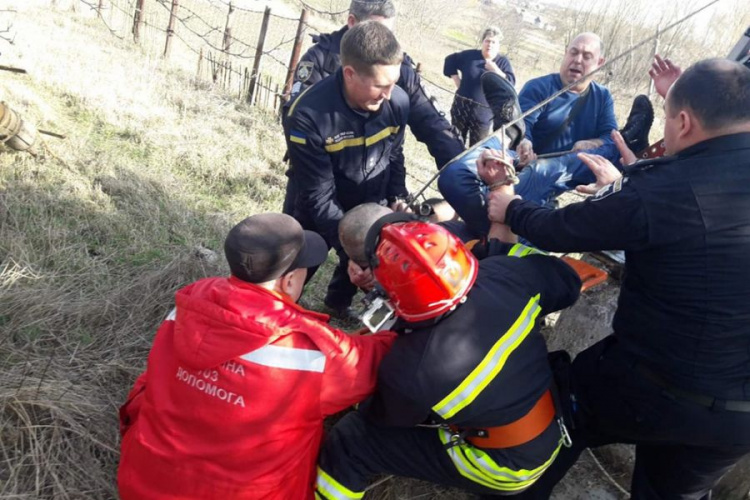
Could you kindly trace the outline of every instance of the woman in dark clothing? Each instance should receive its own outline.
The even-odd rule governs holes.
[[[514,85],[516,79],[510,62],[505,56],[499,55],[500,42],[502,38],[500,30],[494,27],[488,27],[483,31],[481,39],[481,49],[467,50],[454,53],[446,57],[444,65],[444,75],[452,78],[458,89],[451,110],[452,123],[458,130],[463,141],[469,140],[469,145],[474,144],[488,135],[492,118],[492,114],[480,86],[480,77],[484,72],[491,71],[504,77]]]

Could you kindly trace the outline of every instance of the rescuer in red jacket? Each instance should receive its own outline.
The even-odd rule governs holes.
[[[231,230],[225,242],[225,254],[233,276],[200,280],[176,292],[175,306],[157,332],[145,371],[137,380],[120,412],[122,441],[118,480],[121,499],[313,499],[315,464],[322,435],[323,418],[362,400],[373,391],[379,363],[394,339],[392,332],[363,337],[350,336],[327,325],[327,316],[305,310],[296,304],[305,283],[307,268],[320,265],[327,257],[327,246],[318,234],[304,230],[292,217],[280,214],[263,214],[247,218]]]

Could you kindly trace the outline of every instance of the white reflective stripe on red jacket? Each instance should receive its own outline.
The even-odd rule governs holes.
[[[173,308],[165,319],[164,321],[175,321],[176,319],[176,308]]]
[[[240,359],[265,366],[294,370],[307,371],[323,373],[326,361],[326,357],[321,351],[268,345],[241,356]]]

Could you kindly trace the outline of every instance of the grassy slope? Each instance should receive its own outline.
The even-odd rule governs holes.
[[[0,75],[0,94],[15,110],[41,127],[66,134],[66,141],[46,138],[38,157],[10,152],[0,154],[0,404],[0,496],[19,498],[114,498],[118,447],[117,410],[136,375],[142,370],[155,328],[169,309],[175,289],[198,278],[227,272],[220,256],[223,237],[234,222],[249,214],[280,209],[283,192],[283,135],[273,116],[205,88],[197,88],[186,75],[164,68],[158,60],[111,36],[98,21],[40,8],[26,8],[15,17],[16,45],[3,50],[4,63],[28,68],[29,76]],[[440,498],[438,488],[414,482],[389,483],[379,488],[376,498],[395,498],[396,493]],[[308,302],[318,305],[331,264],[314,281]]]

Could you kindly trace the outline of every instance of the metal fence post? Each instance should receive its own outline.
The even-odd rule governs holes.
[[[143,12],[145,0],[137,0],[136,3],[134,17],[134,22],[132,30],[133,35],[135,44],[140,42],[140,29],[143,23]]]
[[[165,46],[164,53],[164,58],[168,59],[171,53],[171,44],[174,32],[174,26],[178,8],[179,6],[179,0],[172,0],[172,4],[170,14],[169,22],[167,30]]]
[[[302,44],[302,40],[307,22],[307,18],[308,14],[306,10],[302,10],[299,21],[296,34],[293,48],[283,91],[284,93],[285,99],[288,99],[293,83],[295,70],[299,62]]]
[[[256,93],[256,83],[258,80],[261,60],[268,26],[270,18],[271,9],[267,6],[265,9],[260,32],[257,45],[251,78],[250,87],[248,97],[248,103],[252,104]]]
[[[226,19],[224,34],[223,39],[223,48],[224,52],[228,55],[231,47],[232,39],[232,29],[230,25],[231,18],[234,10],[231,0],[228,5],[228,11]]]

